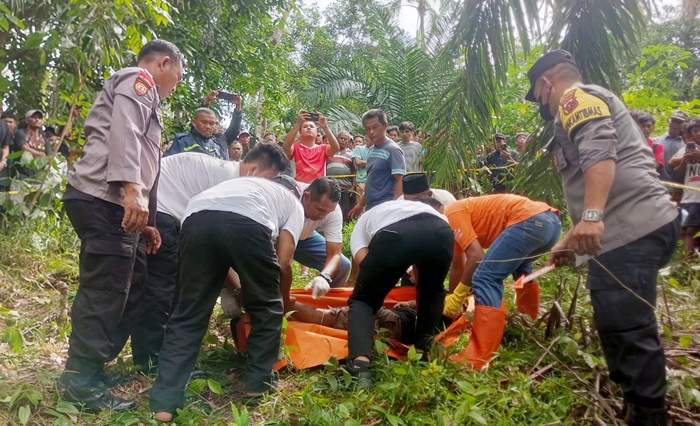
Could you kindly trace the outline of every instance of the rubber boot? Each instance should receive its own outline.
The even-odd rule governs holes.
[[[627,413],[624,420],[626,425],[633,426],[666,426],[668,423],[668,412],[669,408],[667,405],[662,408],[647,408],[638,406],[634,404],[629,404]]]
[[[516,289],[516,300],[517,312],[530,316],[533,321],[539,317],[540,295],[540,287],[538,282],[531,282],[530,283],[526,283],[522,289]]]
[[[470,340],[467,346],[461,353],[451,356],[450,359],[454,361],[465,363],[471,368],[479,370],[486,366],[498,348],[502,338],[505,326],[506,316],[506,312],[501,308],[497,308],[481,305],[477,305],[475,308],[472,331]]]

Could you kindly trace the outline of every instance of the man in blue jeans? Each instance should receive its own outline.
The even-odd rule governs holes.
[[[331,287],[342,287],[346,282],[351,266],[350,262],[342,253],[342,237],[343,217],[339,202],[341,195],[341,189],[335,180],[323,177],[315,179],[310,185],[299,184],[303,191],[301,202],[304,209],[305,220],[303,229],[293,259],[301,264],[318,270],[319,274],[309,282],[308,288],[319,288],[327,285]],[[323,235],[319,233],[317,229],[322,229]]]
[[[468,198],[452,204],[444,211],[455,234],[455,246],[450,278],[450,288],[452,292],[446,299],[443,315],[455,320],[463,311],[463,306],[471,287],[475,297],[475,309],[471,339],[466,349],[454,359],[464,361],[473,368],[480,369],[486,365],[500,344],[505,325],[505,311],[501,309],[503,294],[503,279],[512,274],[514,279],[532,272],[531,257],[548,251],[559,240],[561,225],[557,210],[544,203],[531,200],[522,196],[503,194]],[[529,283],[515,292],[518,311],[536,319],[539,307],[539,284]]]

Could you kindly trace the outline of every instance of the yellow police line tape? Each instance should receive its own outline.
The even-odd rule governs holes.
[[[460,170],[463,172],[477,172],[487,170],[494,170],[507,169],[515,167],[517,165],[510,165],[506,166],[493,167],[471,168],[467,168]],[[347,174],[345,175],[326,175],[326,177],[337,178],[363,177],[368,176],[365,174],[361,175],[357,174]],[[417,174],[424,174],[437,173],[434,171],[419,171],[417,172],[407,172],[406,175]]]
[[[672,182],[664,181],[660,181],[663,185],[679,189],[686,189],[700,192],[700,188],[697,188],[684,185]]]
[[[684,189],[696,191],[700,192],[700,188],[691,187],[686,185],[665,181],[660,181],[663,185],[679,189]],[[330,177],[336,178],[339,177],[354,177],[359,175],[335,175],[333,176],[327,176]],[[19,194],[19,190],[7,191],[8,194],[13,195]],[[429,172],[410,172],[406,174],[431,173]],[[365,174],[360,176],[366,176]],[[464,169],[467,170],[472,170],[470,169]]]

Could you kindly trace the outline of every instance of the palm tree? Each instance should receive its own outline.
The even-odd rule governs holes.
[[[407,7],[413,8],[417,11],[418,17],[418,24],[416,34],[416,38],[418,45],[424,48],[430,35],[438,31],[442,25],[443,21],[452,19],[451,12],[457,4],[454,0],[391,0],[385,5],[394,15],[395,19],[399,16],[402,8]],[[426,34],[426,17],[432,29]]]
[[[346,129],[357,128],[361,124],[358,115],[370,108],[383,108],[392,122],[412,121],[419,125],[425,122],[428,112],[428,106],[445,87],[444,82],[449,81],[449,75],[452,71],[434,67],[436,59],[435,55],[419,47],[391,24],[391,14],[380,12],[367,25],[377,43],[375,56],[360,55],[354,58],[349,67],[329,66],[323,69],[308,82],[310,87],[306,94],[307,102],[328,113],[332,128]]]
[[[457,69],[456,76],[428,107],[430,114],[426,125],[434,136],[427,142],[431,153],[426,160],[426,168],[435,171],[434,180],[449,186],[464,185],[470,175],[460,170],[462,164],[469,164],[477,147],[490,139],[492,131],[492,117],[497,116],[501,108],[499,94],[507,82],[507,67],[516,60],[517,52],[521,49],[529,56],[531,52],[531,37],[540,33],[539,14],[552,13],[551,23],[539,41],[546,49],[563,48],[573,53],[580,65],[585,79],[619,92],[620,82],[619,61],[636,53],[637,36],[647,21],[645,10],[651,10],[652,0],[548,0],[542,3],[535,0],[463,0],[459,5],[451,36],[441,51],[436,68]],[[556,191],[550,179],[545,185],[534,185],[533,181],[545,181],[548,175],[542,160],[533,155],[551,133],[551,129],[544,127],[535,140],[530,155],[525,155],[525,162],[539,164],[540,168],[519,167],[522,182],[529,182],[524,190],[537,188],[541,191]]]

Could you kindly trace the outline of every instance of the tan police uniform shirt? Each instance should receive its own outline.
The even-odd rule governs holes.
[[[85,121],[85,156],[78,161],[68,175],[68,183],[79,191],[112,203],[123,205],[124,193],[121,182],[141,184],[143,196],[150,199],[149,213],[155,213],[155,186],[159,172],[161,132],[163,128],[159,96],[152,77],[149,72],[141,68],[129,67],[116,72],[105,83]],[[67,192],[67,198],[71,198]]]
[[[669,223],[677,217],[677,211],[656,171],[651,150],[643,134],[629,114],[624,104],[614,94],[600,86],[577,83],[567,90],[561,100],[558,113],[555,120],[555,135],[548,146],[557,169],[561,175],[565,197],[573,222],[578,224],[583,214],[585,190],[583,173],[591,166],[603,160],[611,159],[616,163],[614,179],[604,211],[605,230],[602,239],[602,253],[615,249],[640,238]]]

